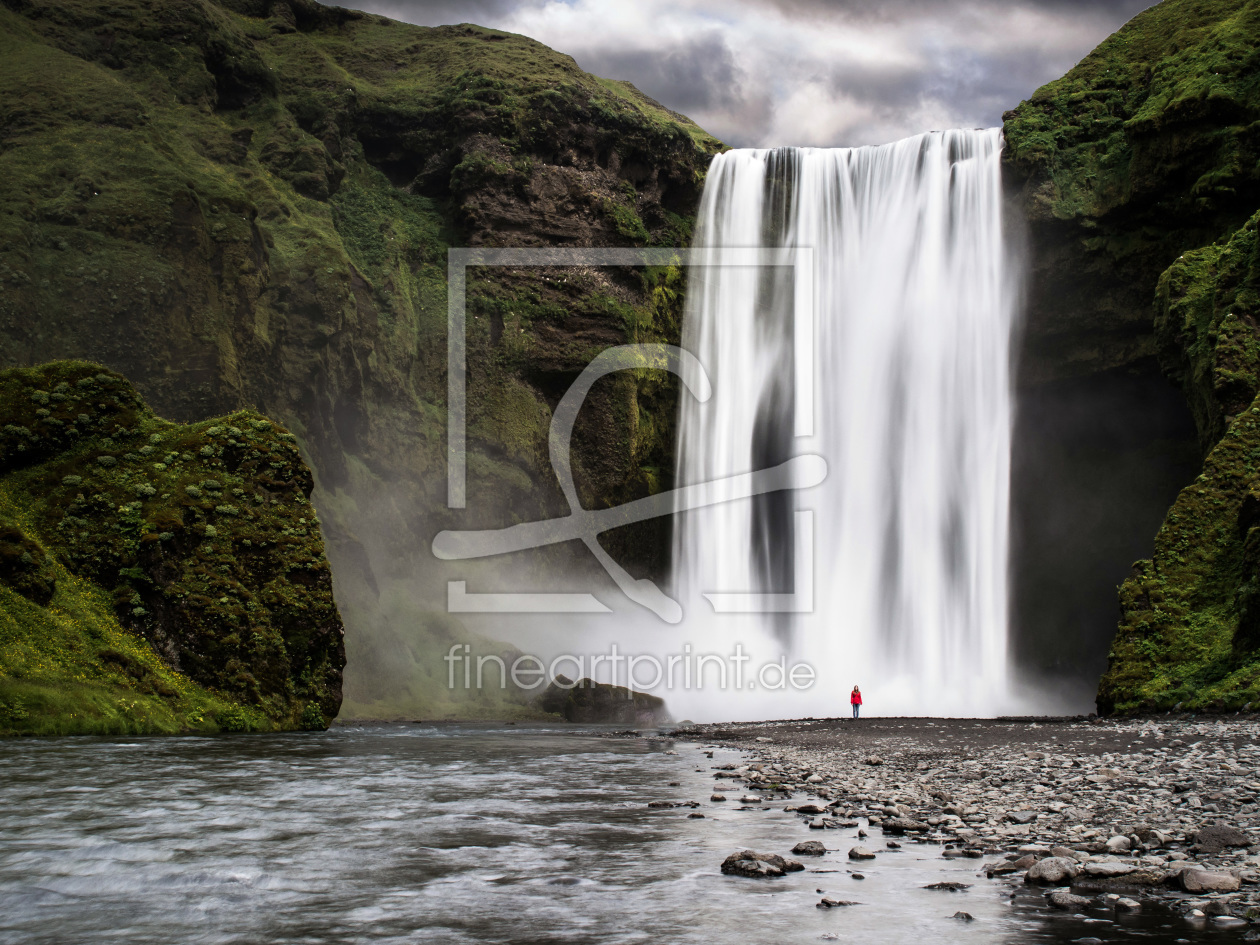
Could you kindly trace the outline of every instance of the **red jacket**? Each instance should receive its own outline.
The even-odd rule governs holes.
[[[862,698],[860,692],[856,691],[851,693],[851,704],[858,705],[862,705]]]

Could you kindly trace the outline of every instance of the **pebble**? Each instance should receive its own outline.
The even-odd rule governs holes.
[[[1212,920],[1233,920],[1260,903],[1260,719],[1157,718],[1039,723],[1032,750],[1028,722],[986,722],[985,737],[971,744],[961,723],[907,723],[905,731],[864,729],[862,738],[827,747],[791,744],[793,729],[755,726],[725,726],[724,741],[749,748],[748,764],[723,766],[713,773],[768,793],[743,796],[742,803],[759,805],[772,795],[789,798],[799,791],[802,826],[856,824],[863,815],[871,821],[858,838],[880,827],[891,850],[894,835],[945,846],[943,857],[986,856],[982,872],[1003,882],[1064,886],[1071,882],[1095,891],[1142,889],[1142,896],[1113,900],[1117,913],[1161,897],[1173,905],[1180,894],[1230,896],[1235,915],[1215,915]],[[1064,888],[1047,894],[1047,908],[1081,911],[1092,902]],[[850,860],[873,859],[876,855],[863,845],[848,853]],[[1182,914],[1206,920],[1202,907]]]

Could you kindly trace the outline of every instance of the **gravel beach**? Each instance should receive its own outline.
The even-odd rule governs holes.
[[[1139,719],[931,719],[913,718],[815,719],[740,724],[680,725],[675,738],[744,749],[746,763],[716,768],[712,804],[782,804],[801,818],[802,833],[792,842],[826,838],[828,831],[868,817],[870,836],[856,856],[879,856],[889,843],[939,844],[942,856],[975,858],[977,870],[1006,883],[1043,886],[1047,909],[1137,911],[1154,900],[1207,927],[1242,930],[1260,916],[1260,720],[1253,716],[1181,718],[1171,716]]]

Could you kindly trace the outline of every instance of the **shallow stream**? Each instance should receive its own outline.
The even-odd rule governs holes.
[[[1234,942],[1240,934],[1197,930],[1170,916],[1147,915],[1110,921],[1047,915],[1040,895],[977,876],[980,860],[943,860],[939,847],[908,842],[888,851],[878,829],[864,842],[879,858],[856,866],[845,857],[858,829],[811,831],[781,804],[738,811],[739,790],[712,804],[713,766],[740,759],[736,751],[661,740],[603,738],[568,727],[380,725],[309,734],[118,740],[72,738],[0,742],[0,943],[349,943],[353,942],[526,943],[852,942],[873,945],[946,942],[1067,943],[1091,936],[1110,942]],[[821,839],[834,851],[782,879],[758,880],[720,875],[724,856],[742,848],[785,854],[803,839]],[[648,809],[653,800],[700,801],[704,819],[688,818],[689,808]],[[957,894],[921,888],[944,879],[972,884]],[[863,903],[845,908],[817,909],[822,895]],[[971,923],[950,917],[958,910],[975,916]]]

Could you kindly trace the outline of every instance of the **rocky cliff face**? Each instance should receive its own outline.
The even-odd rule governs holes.
[[[1019,195],[1028,225],[1032,271],[1022,370],[1026,382],[1088,374],[1131,365],[1156,353],[1150,310],[1156,280],[1180,253],[1212,242],[1241,226],[1260,203],[1260,143],[1253,126],[1260,117],[1260,52],[1253,41],[1260,24],[1260,7],[1244,0],[1166,0],[1131,20],[1062,78],[1039,89],[1032,98],[1004,116],[1008,179]]]
[[[1252,671],[1258,655],[1245,630],[1249,580],[1246,515],[1239,516],[1252,478],[1250,451],[1257,337],[1250,298],[1253,214],[1260,203],[1260,48],[1260,4],[1167,0],[1134,18],[1062,79],[1047,85],[1006,117],[1007,162],[1027,223],[1032,271],[1021,377],[1026,401],[1052,412],[1075,395],[1083,418],[1050,447],[1033,431],[1022,438],[1029,457],[1059,450],[1068,477],[1077,476],[1072,507],[1089,509],[1092,497],[1107,496],[1101,513],[1136,535],[1162,504],[1177,500],[1159,532],[1153,559],[1139,562],[1121,591],[1121,621],[1098,698],[1102,710],[1237,707],[1257,695]],[[1087,520],[1065,508],[1069,535],[1037,530],[1078,559],[1089,560],[1093,535]],[[1187,461],[1190,445],[1207,458],[1198,482],[1175,494],[1194,474]],[[1059,563],[1053,548],[1027,551],[1027,561],[1050,569]],[[1189,410],[1171,403],[1156,378],[1157,372],[1178,386]],[[1148,500],[1134,505],[1132,488],[1148,491]],[[1089,430],[1109,430],[1102,442],[1090,442]],[[1026,579],[1026,588],[1046,585],[1035,575]]]
[[[465,632],[441,611],[446,592],[427,546],[438,529],[542,516],[563,506],[545,455],[550,410],[591,351],[616,342],[677,337],[679,270],[469,271],[468,513],[445,512],[446,250],[451,245],[679,245],[686,241],[714,139],[626,85],[585,74],[571,59],[525,38],[470,26],[424,29],[302,0],[194,0],[188,3],[5,0],[0,6],[0,337],[0,366],[28,365],[59,357],[88,357],[126,374],[160,415],[187,422],[254,404],[292,429],[310,463],[348,632],[347,700],[363,712],[463,712],[437,697],[446,643]],[[668,486],[675,388],[652,371],[611,377],[594,390],[575,433],[575,472],[584,503],[611,504]],[[611,533],[609,545],[628,566],[643,571],[662,559],[659,524]]]
[[[309,500],[313,483],[292,434],[253,410],[188,425],[158,419],[122,376],[87,362],[56,362],[35,368],[0,370],[0,724],[2,730],[47,734],[325,727],[340,709],[344,643],[317,519]]]

